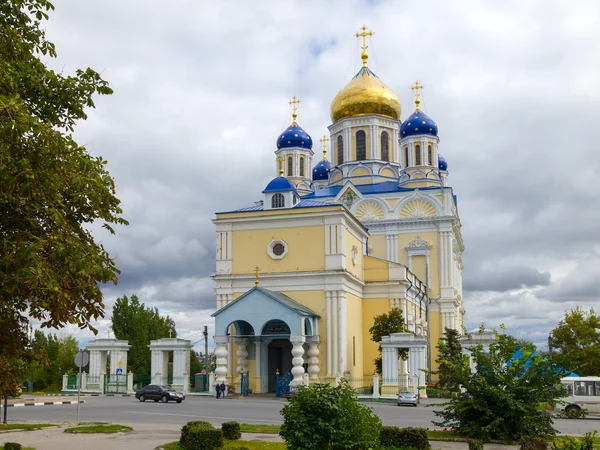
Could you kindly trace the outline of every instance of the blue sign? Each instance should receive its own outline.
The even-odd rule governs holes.
[[[116,370],[116,374],[118,375],[122,375],[123,371],[123,369],[121,368],[117,368]]]

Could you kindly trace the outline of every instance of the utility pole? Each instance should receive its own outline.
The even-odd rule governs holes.
[[[552,335],[551,333],[548,337],[548,343],[549,353],[549,357],[551,360],[553,356],[552,343]]]
[[[208,327],[204,325],[204,331],[203,331],[205,343],[205,347],[204,360],[205,370],[207,374],[210,373],[210,361],[208,353]]]

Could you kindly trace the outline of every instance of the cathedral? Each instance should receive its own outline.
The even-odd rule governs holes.
[[[356,36],[362,40],[362,68],[331,101],[329,135],[321,139],[323,157],[313,165],[313,139],[298,123],[297,98],[292,98],[292,122],[276,138],[273,179],[263,190],[253,206],[216,214],[216,270],[215,274],[217,310],[214,314],[218,382],[236,381],[244,373],[253,392],[275,392],[277,374],[291,374],[293,386],[308,380],[373,377],[379,344],[372,341],[369,330],[377,316],[396,308],[402,309],[407,334],[415,342],[423,342],[422,357],[392,362],[384,356],[384,379],[420,374],[410,385],[425,385],[424,371],[435,366],[437,342],[446,327],[461,330],[463,322],[462,275],[463,244],[456,196],[448,183],[448,164],[440,153],[437,123],[421,110],[419,91],[424,87],[417,82],[412,86],[415,95],[414,108],[403,121],[399,97],[369,68],[366,38],[372,34],[364,26]]]

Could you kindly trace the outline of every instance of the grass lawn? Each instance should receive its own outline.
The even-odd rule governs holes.
[[[239,440],[237,441],[229,441],[225,440],[223,450],[233,450],[241,448],[246,448],[250,450],[260,450],[264,449],[273,450],[287,450],[286,444],[282,442],[268,442],[246,441]],[[177,441],[159,446],[157,449],[169,450],[183,450],[180,446],[178,441]]]
[[[26,431],[37,430],[48,427],[55,427],[58,425],[52,424],[27,424],[12,423],[8,424],[0,424],[0,431],[7,430],[21,430]]]
[[[122,425],[114,424],[91,424],[89,425],[82,425],[75,427],[65,429],[64,431],[68,433],[83,433],[87,434],[92,433],[106,433],[108,434],[120,432],[126,432],[134,430],[131,427]]]
[[[280,430],[280,425],[253,424],[249,424],[241,423],[240,428],[241,432],[260,433],[274,434],[278,434]]]

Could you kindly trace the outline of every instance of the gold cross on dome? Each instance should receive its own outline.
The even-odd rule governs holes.
[[[297,106],[300,102],[300,100],[295,96],[294,95],[292,99],[289,103],[291,106],[292,104],[292,118],[294,123],[296,122],[297,116]]]
[[[322,151],[323,153],[323,160],[326,160],[327,149],[329,140],[330,140],[329,137],[326,136],[328,135],[324,135],[323,138],[320,139],[320,141],[323,147]]]
[[[284,173],[283,162],[284,160],[282,155],[280,155],[278,159],[279,165],[279,176],[282,177],[283,177]]]
[[[419,91],[424,87],[424,86],[417,81],[416,81],[414,85],[412,87],[411,85],[411,90],[413,90],[415,97],[416,110],[417,109],[419,109],[420,101],[419,97],[420,93]]]
[[[366,40],[367,36],[371,37],[374,33],[370,29],[367,33],[367,29],[366,25],[363,25],[361,29],[362,30],[360,33],[358,32],[354,35],[358,38],[362,37],[363,40],[362,45],[362,52],[361,57],[363,61],[363,66],[367,66],[368,53],[366,51],[368,47],[366,43]]]
[[[254,270],[255,274],[255,287],[258,287],[259,283],[259,270],[260,270],[258,266],[256,266]]]

